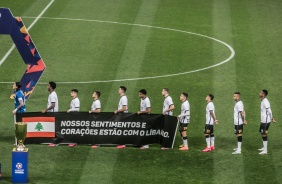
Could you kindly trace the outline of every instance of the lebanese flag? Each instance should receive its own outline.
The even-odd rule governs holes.
[[[43,137],[54,138],[55,136],[55,117],[23,117],[21,121],[27,124],[27,133],[26,138],[36,137],[38,138]]]

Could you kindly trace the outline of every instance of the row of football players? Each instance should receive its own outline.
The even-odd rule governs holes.
[[[204,133],[207,145],[203,152],[209,152],[215,150],[214,124],[218,123],[215,114],[215,107],[213,103],[214,96],[211,94],[206,95],[206,121]],[[267,90],[263,90],[259,92],[259,96],[261,99],[261,121],[259,131],[262,134],[263,146],[259,151],[262,151],[258,154],[267,154],[267,134],[271,122],[275,122],[272,113],[268,99],[265,97],[269,94]],[[244,107],[243,103],[240,99],[240,92],[235,92],[233,98],[235,102],[234,113],[234,119],[235,133],[237,136],[237,148],[235,148],[233,154],[241,154],[243,126],[246,124]],[[187,130],[190,120],[190,105],[188,99],[188,93],[184,92],[180,94],[180,100],[182,101],[181,110],[181,114],[177,116],[179,123],[179,129],[183,142],[183,144],[179,146],[179,150],[185,151],[189,149],[188,145]],[[47,108],[42,110],[41,113],[50,112],[58,112],[58,98],[55,90],[56,86],[56,82],[49,82],[47,88],[49,92]],[[13,111],[14,115],[17,112],[25,112],[25,102],[23,93],[20,89],[21,86],[19,82],[15,82],[13,86],[15,97],[15,108]],[[128,112],[128,100],[126,94],[126,86],[120,86],[118,91],[120,98],[117,110],[114,111],[115,114]],[[163,111],[162,110],[163,115],[173,115],[174,105],[171,97],[170,97],[168,88],[162,88],[162,95],[164,96]],[[140,114],[144,113],[149,114],[151,111],[151,105],[150,100],[147,96],[147,92],[144,88],[139,91],[139,96],[141,100],[140,105],[140,110],[136,113]],[[80,102],[78,96],[78,89],[72,89],[71,94],[72,100],[70,104],[70,109],[66,112],[79,111],[80,107]],[[97,113],[101,112],[101,103],[99,99],[101,94],[99,91],[95,91],[92,96],[93,98],[93,102],[89,113]],[[139,148],[142,149],[148,149],[150,145],[144,145]],[[126,148],[126,145],[118,145],[117,148]],[[100,145],[93,145],[92,148],[96,148]],[[75,146],[75,144],[71,144],[68,146]],[[163,147],[162,150],[168,149]],[[55,146],[54,144],[49,146]]]

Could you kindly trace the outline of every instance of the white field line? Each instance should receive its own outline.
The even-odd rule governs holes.
[[[27,29],[29,31],[36,23],[48,9],[55,0],[51,0],[51,1],[43,10],[37,17],[34,17],[35,19],[32,23]],[[1,66],[11,53],[14,49],[15,48],[15,44],[12,45],[12,46],[4,56],[1,60],[0,62],[0,66]]]
[[[217,42],[222,44],[227,47],[230,51],[231,52],[230,56],[226,59],[225,60],[213,65],[206,67],[194,70],[179,73],[163,75],[156,76],[152,76],[137,78],[120,79],[106,80],[92,81],[72,82],[56,82],[59,84],[78,84],[99,83],[116,82],[127,81],[131,81],[140,80],[151,79],[169,77],[183,75],[187,74],[194,73],[212,68],[219,66],[226,63],[232,59],[235,56],[235,52],[233,48],[228,44],[218,39],[208,36],[196,33],[180,30],[169,28],[154,26],[138,24],[125,23],[121,22],[104,21],[100,20],[82,19],[62,18],[43,17],[39,17],[42,19],[61,20],[77,21],[94,22],[104,23],[117,24],[123,25],[136,26],[150,28],[172,31],[188,34],[194,35],[210,39]],[[36,17],[32,17],[24,16],[21,18],[34,18]],[[47,82],[41,82],[37,84],[47,84]],[[14,82],[0,82],[1,83],[9,83],[9,84]]]

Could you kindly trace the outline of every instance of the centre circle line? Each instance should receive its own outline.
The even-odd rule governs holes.
[[[218,39],[208,36],[192,32],[175,29],[156,26],[147,25],[139,24],[135,24],[119,22],[107,21],[100,20],[82,19],[65,18],[47,17],[40,17],[40,19],[61,20],[77,21],[92,22],[106,23],[113,24],[127,25],[131,26],[135,26],[165,30],[178,32],[203,37],[217,42],[222,44],[227,47],[230,51],[231,52],[230,56],[226,59],[216,64],[206,67],[194,70],[183,72],[171,74],[144,77],[132,78],[123,79],[103,80],[92,81],[72,82],[56,82],[59,84],[78,84],[99,83],[115,82],[128,81],[141,80],[152,79],[170,77],[188,74],[194,73],[202,71],[219,66],[226,63],[232,59],[235,55],[235,52],[233,48],[228,44]],[[37,17],[23,16],[21,17],[24,18],[35,18]],[[47,82],[40,82],[37,84],[47,84]],[[11,83],[9,82],[0,82],[1,83]]]

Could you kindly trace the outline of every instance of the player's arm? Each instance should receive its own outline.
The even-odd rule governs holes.
[[[174,104],[171,104],[168,109],[163,112],[163,116],[164,115],[168,112],[172,111],[175,107]]]
[[[79,107],[75,107],[75,108],[67,110],[67,112],[79,112],[80,107],[79,109]]]
[[[79,101],[76,101],[74,105],[76,107],[68,110],[66,111],[68,112],[79,112],[80,106],[80,105]]]
[[[145,111],[138,111],[137,114],[149,114],[151,112],[151,108],[149,107],[147,107]]]
[[[213,110],[210,110],[210,114],[213,119],[216,125],[217,123],[218,125],[218,119],[217,121],[214,113]]]
[[[99,108],[94,109],[96,110],[90,110],[89,113],[100,113],[101,111],[101,109]]]
[[[42,113],[46,113],[44,112],[51,110],[55,108],[55,102],[51,102],[51,104],[48,108],[41,111]]]
[[[182,118],[180,117],[191,116],[189,114],[189,110],[186,110],[184,114],[181,114],[177,116],[178,119]]]
[[[247,123],[245,117],[245,112],[244,111],[240,111],[241,117],[244,125],[248,124]]]
[[[122,108],[122,109],[117,110],[118,113],[122,113],[127,110],[127,105],[123,105]]]
[[[13,114],[16,114],[17,110],[24,106],[23,100],[20,98],[19,97],[19,102],[20,104],[17,108],[12,111]]]
[[[266,110],[269,116],[270,116],[271,122],[275,123],[276,122],[274,118],[273,117],[272,111],[270,107],[268,108],[266,108]]]
[[[101,105],[100,101],[96,102],[95,101],[93,109],[90,110],[89,113],[100,113],[101,111]]]
[[[122,108],[123,109],[118,109],[114,111],[115,114],[122,113],[127,110],[127,105],[123,105]]]

